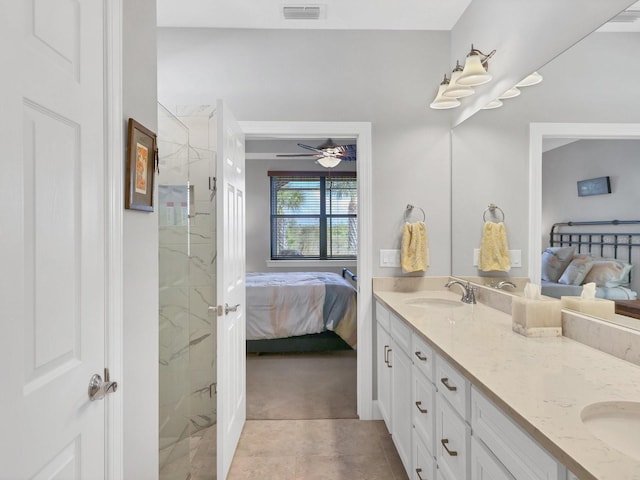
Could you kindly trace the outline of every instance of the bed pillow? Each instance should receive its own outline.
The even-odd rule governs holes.
[[[542,254],[542,272],[541,279],[547,281],[556,283],[572,259],[576,248],[572,246],[566,247],[547,247]]]
[[[601,287],[611,287],[624,286],[629,284],[629,275],[632,265],[617,259],[595,258],[591,269],[584,279],[584,283],[592,282]]]
[[[577,254],[579,255],[574,255],[571,261],[558,280],[558,283],[569,285],[581,285],[592,267],[594,262],[592,257],[587,254]]]

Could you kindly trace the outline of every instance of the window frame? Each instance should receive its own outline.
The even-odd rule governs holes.
[[[342,178],[348,179],[356,182],[356,198],[358,193],[357,188],[357,173],[353,171],[342,171],[333,173],[329,171],[268,171],[269,182],[270,240],[270,260],[275,262],[280,261],[320,261],[353,260],[357,259],[357,255],[328,255],[329,243],[328,235],[330,219],[337,218],[358,219],[358,213],[350,214],[328,214],[327,209],[326,195],[327,191],[327,180]],[[281,177],[307,177],[319,179],[319,214],[278,214],[273,201],[275,196],[274,187],[275,182]],[[279,218],[317,218],[319,223],[319,256],[284,255],[276,255],[278,242],[276,225]]]

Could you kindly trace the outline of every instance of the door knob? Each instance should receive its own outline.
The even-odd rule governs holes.
[[[117,382],[109,380],[109,370],[105,367],[104,372],[105,379],[104,382],[102,378],[99,374],[95,374],[91,377],[88,388],[88,394],[91,401],[103,399],[107,394],[115,392],[118,386]]]

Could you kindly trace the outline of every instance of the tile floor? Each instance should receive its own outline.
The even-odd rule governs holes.
[[[255,420],[246,422],[227,480],[255,480],[260,479],[291,480],[395,480],[407,478],[390,436],[382,421],[361,421],[353,419],[329,419],[323,420]]]
[[[227,480],[407,480],[407,476],[391,439],[382,421],[362,421],[351,419],[330,419],[326,420],[251,420],[246,422]],[[191,480],[215,480],[215,428],[211,428],[203,433],[193,451]]]

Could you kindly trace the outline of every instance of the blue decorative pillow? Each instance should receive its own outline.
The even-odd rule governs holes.
[[[548,247],[542,254],[542,272],[541,279],[547,281],[557,283],[562,274],[571,261],[575,252],[575,246],[569,246],[567,247]]]
[[[577,254],[573,258],[560,277],[558,283],[569,285],[581,285],[594,264],[594,260],[589,254]]]

